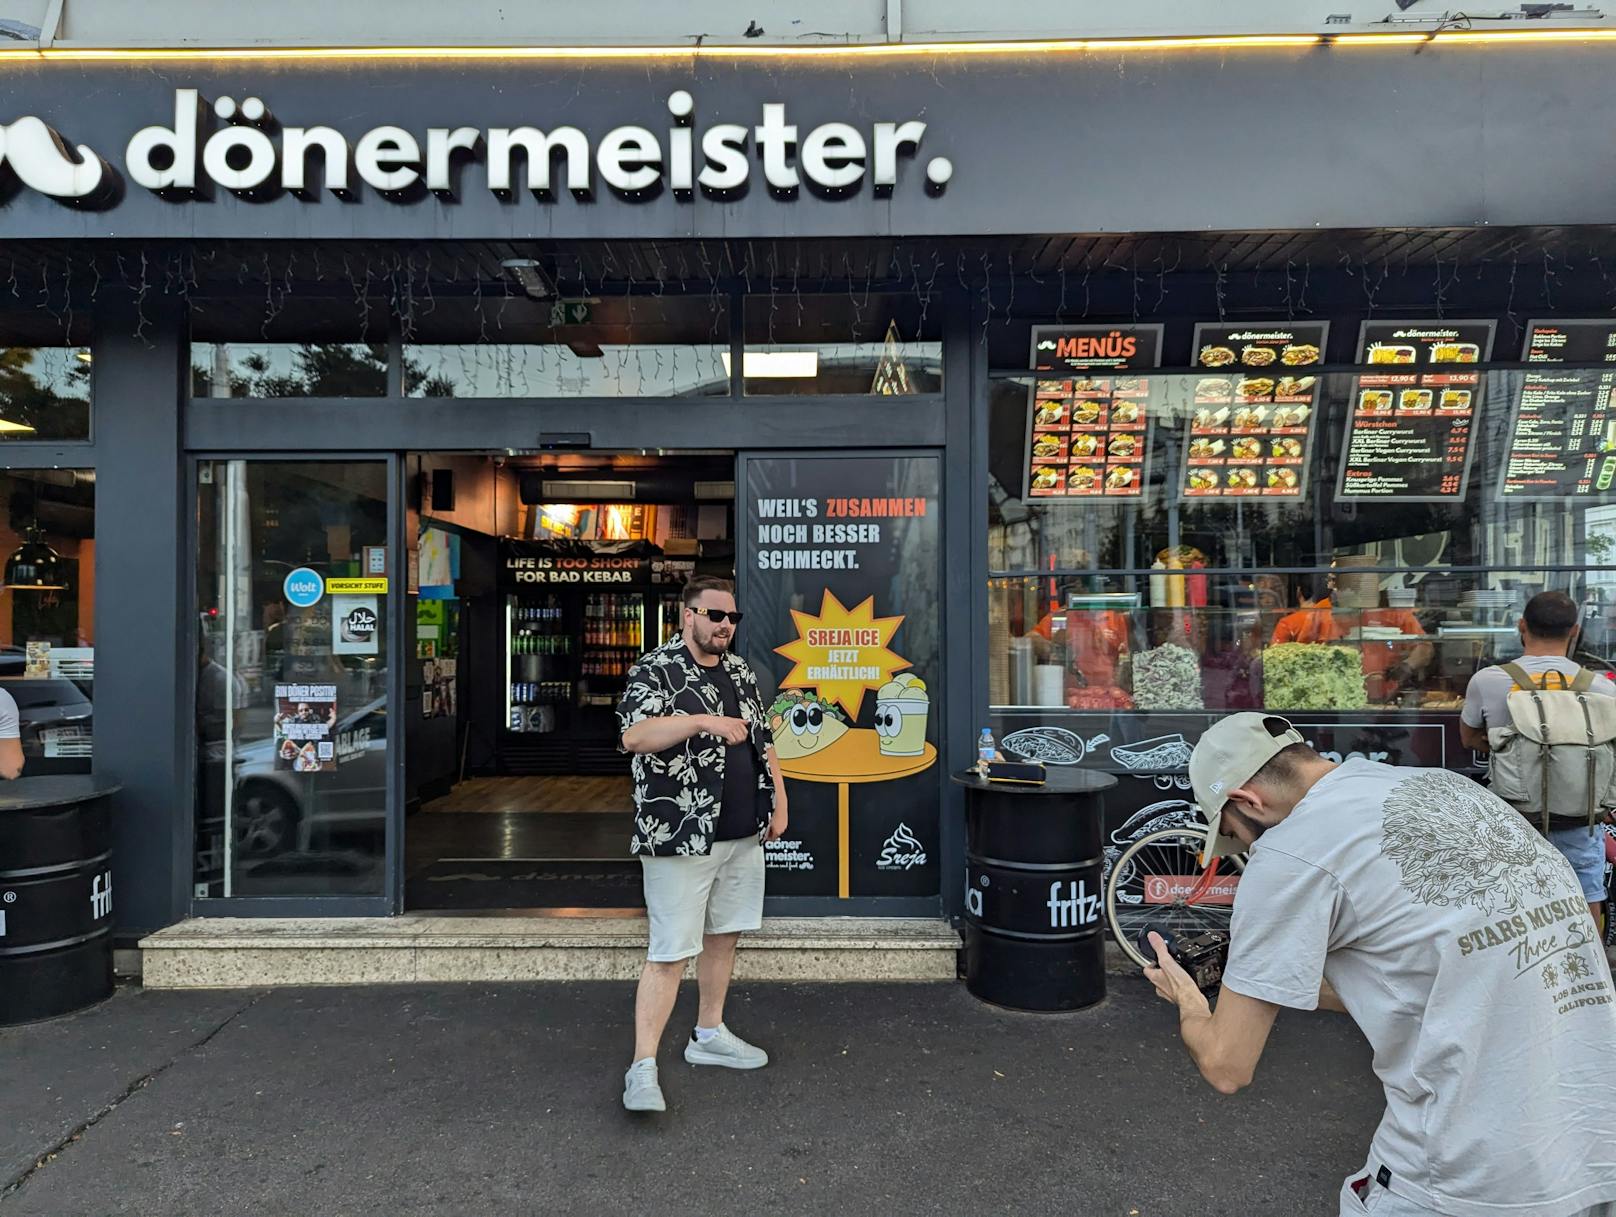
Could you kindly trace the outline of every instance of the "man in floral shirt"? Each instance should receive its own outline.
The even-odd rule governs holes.
[[[755,675],[731,649],[740,619],[730,581],[700,576],[684,587],[682,633],[637,661],[618,709],[622,748],[633,755],[635,823],[632,851],[641,858],[650,927],[649,955],[637,989],[635,1057],[625,1077],[624,1106],[632,1111],[664,1111],[665,1103],[657,1078],[656,1051],[670,1016],[687,960],[698,955],[699,1019],[683,1052],[687,1063],[753,1070],[768,1064],[767,1054],[727,1030],[722,1017],[739,932],[761,928],[765,872],[763,842],[778,838],[787,828],[787,802]]]

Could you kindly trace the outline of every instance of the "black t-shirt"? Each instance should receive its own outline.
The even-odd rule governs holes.
[[[714,839],[719,841],[739,839],[757,834],[760,810],[766,810],[767,792],[760,787],[760,761],[749,737],[740,743],[726,746],[724,782]],[[741,718],[739,697],[731,676],[721,663],[710,668],[702,667],[703,676],[720,692],[725,717]]]

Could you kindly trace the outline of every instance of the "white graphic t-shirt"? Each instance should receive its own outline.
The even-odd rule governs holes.
[[[1518,813],[1474,782],[1444,770],[1399,768],[1355,758],[1322,777],[1291,814],[1257,841],[1237,891],[1225,985],[1233,991],[1290,1008],[1316,1009],[1322,980],[1328,980],[1369,1041],[1388,1102],[1371,1146],[1371,1171],[1389,1170],[1389,1190],[1452,1217],[1564,1217],[1616,1197],[1616,1005],[1610,970],[1578,882],[1567,863]]]

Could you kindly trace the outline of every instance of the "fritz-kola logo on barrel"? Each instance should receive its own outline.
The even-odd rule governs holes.
[[[398,125],[375,126],[352,137],[331,125],[298,125],[275,116],[260,97],[203,99],[197,89],[175,89],[172,120],[142,126],[126,144],[122,173],[86,144],[72,145],[37,116],[0,124],[0,163],[32,191],[82,206],[107,206],[121,196],[122,178],[165,197],[207,199],[216,187],[255,201],[287,193],[310,200],[324,191],[352,199],[362,183],[395,203],[429,194],[453,199],[468,166],[480,166],[485,188],[505,199],[527,191],[546,203],[567,192],[580,201],[595,198],[597,182],[627,201],[647,200],[667,189],[683,202],[700,194],[730,200],[746,193],[758,166],[773,196],[793,199],[802,188],[827,199],[851,197],[867,186],[880,198],[898,188],[902,163],[917,158],[928,124],[922,120],[878,121],[859,126],[836,120],[805,129],[789,121],[785,103],[764,103],[757,123],[720,122],[698,128],[692,93],[678,89],[667,100],[668,121],[661,131],[638,125],[616,126],[595,139],[579,126],[427,127],[424,136]],[[954,173],[950,159],[935,155],[923,165],[926,193],[940,195]]]

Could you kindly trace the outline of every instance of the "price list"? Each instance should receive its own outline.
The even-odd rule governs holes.
[[[1130,500],[1143,497],[1150,453],[1150,377],[1138,373],[1159,366],[1162,326],[1102,326],[1034,327],[1031,365],[1041,373],[1029,393],[1025,497],[1032,499]]]
[[[1305,497],[1319,377],[1308,369],[1322,362],[1328,323],[1262,322],[1238,326],[1201,324],[1195,328],[1196,365],[1205,372],[1193,382],[1191,411],[1184,438],[1185,458],[1179,496],[1184,499],[1261,497],[1300,500]]]
[[[1525,373],[1512,422],[1499,496],[1526,501],[1606,496],[1616,482],[1616,411],[1610,403],[1616,372],[1554,368],[1555,363],[1616,363],[1616,323],[1606,320],[1531,321],[1522,361],[1536,365]]]
[[[1483,390],[1480,372],[1460,370],[1467,364],[1478,364],[1490,357],[1494,326],[1491,321],[1367,322],[1360,331],[1358,362],[1388,369],[1355,378],[1337,492],[1337,498],[1427,502],[1461,499],[1466,493],[1476,420]]]

